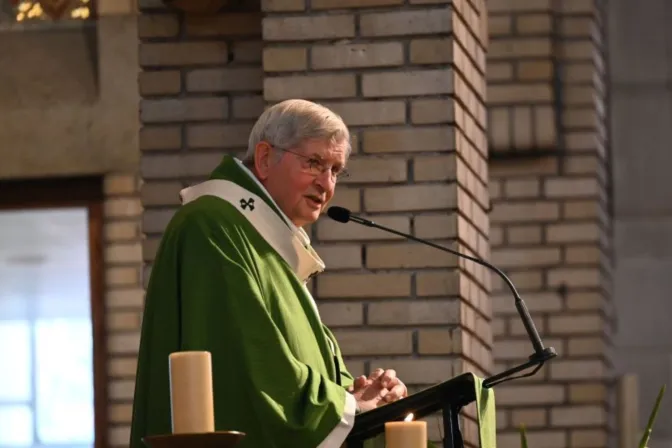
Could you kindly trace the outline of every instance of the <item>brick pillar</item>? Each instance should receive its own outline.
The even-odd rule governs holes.
[[[352,0],[270,1],[263,2],[264,70],[264,97],[269,104],[296,96],[320,102],[340,113],[353,132],[353,154],[350,164],[351,177],[338,186],[334,202],[373,219],[378,223],[488,258],[488,225],[487,156],[484,101],[485,93],[485,7],[484,2],[413,2],[409,7],[399,0]],[[345,225],[323,218],[311,231],[328,268],[312,285],[325,321],[336,333],[353,374],[365,373],[379,366],[394,368],[412,388],[425,387],[469,370],[481,375],[491,370],[490,343],[489,273],[485,269],[448,254],[352,223]],[[469,419],[464,426],[469,441],[475,442],[475,427]],[[436,423],[429,426],[437,439]]]
[[[142,262],[140,224],[142,209],[140,202],[139,185],[137,173],[111,173],[105,177],[104,231],[105,287],[105,318],[108,358],[108,419],[109,425],[108,444],[112,447],[128,446],[134,387],[134,378],[144,293],[141,280]]]
[[[519,447],[518,427],[524,423],[530,432],[530,445],[551,448],[608,446],[609,397],[610,293],[611,218],[608,212],[608,160],[605,127],[605,72],[602,2],[525,0],[519,1],[489,0],[488,104],[490,152],[490,192],[494,207],[490,216],[493,261],[507,269],[522,294],[545,341],[556,348],[561,356],[528,380],[497,387],[499,441],[502,447]],[[493,283],[495,358],[497,369],[522,362],[531,352],[523,328],[511,305],[511,295],[497,279]]]

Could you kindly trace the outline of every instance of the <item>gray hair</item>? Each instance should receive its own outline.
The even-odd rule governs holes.
[[[300,99],[290,99],[276,104],[268,108],[262,113],[252,129],[249,138],[247,151],[243,161],[247,163],[253,163],[256,145],[261,141],[266,141],[271,145],[283,149],[288,149],[298,146],[304,141],[314,139],[328,141],[333,144],[347,144],[347,157],[351,152],[350,132],[340,116],[326,107],[316,103]]]

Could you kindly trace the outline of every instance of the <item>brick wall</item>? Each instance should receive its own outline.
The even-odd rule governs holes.
[[[263,17],[254,8],[205,18],[185,17],[166,9],[156,0],[139,1],[141,124],[140,132],[143,220],[143,255],[148,271],[163,229],[178,205],[178,189],[203,179],[219,161],[223,151],[239,153],[245,148],[248,132],[264,105],[297,96],[331,105],[342,116],[354,132],[354,154],[350,166],[353,176],[337,189],[335,203],[373,217],[382,224],[488,258],[488,176],[485,125],[485,7],[483,1],[437,2],[386,0],[312,0],[308,11],[304,1],[262,0]],[[413,387],[424,387],[470,369],[483,375],[491,370],[489,274],[478,266],[370,229],[324,221],[310,228],[316,244],[330,270],[311,284],[325,320],[336,332],[355,375],[379,366],[393,367]],[[470,441],[475,442],[475,424],[467,419],[464,432]],[[436,437],[437,425],[429,426]]]
[[[507,270],[521,292],[545,341],[558,350],[560,357],[530,379],[497,389],[499,440],[502,447],[519,446],[517,427],[524,423],[529,430],[531,446],[560,447],[606,447],[608,420],[614,416],[608,383],[611,368],[608,349],[610,342],[610,281],[611,221],[608,211],[608,165],[605,116],[605,59],[602,2],[576,1],[492,0],[488,1],[491,43],[488,55],[488,95],[490,160],[491,240],[493,261]],[[497,369],[522,362],[532,352],[508,292],[496,278],[493,282],[494,352]],[[556,78],[555,67],[559,67],[561,78]]]
[[[294,97],[319,101],[341,114],[354,133],[354,147],[350,165],[352,176],[336,189],[335,203],[375,219],[378,223],[488,258],[488,229],[487,154],[485,130],[485,6],[483,2],[411,2],[410,7],[397,0],[312,0],[309,11],[302,1],[264,2],[263,37],[264,99],[270,103]],[[481,374],[491,370],[488,286],[489,275],[483,268],[428,247],[410,243],[395,236],[353,224],[345,225],[324,219],[312,228],[312,235],[329,268],[313,285],[325,322],[334,329],[354,373],[367,372],[380,366],[393,367],[413,389],[439,382],[469,369]],[[473,443],[475,425],[465,420],[465,434]],[[438,437],[436,423],[429,428]]]
[[[241,154],[246,148],[248,134],[254,121],[263,109],[261,60],[260,15],[259,10],[241,8],[239,12],[218,16],[202,16],[184,17],[154,1],[140,1],[139,31],[141,72],[139,77],[141,130],[140,135],[142,190],[144,244],[143,253],[148,273],[163,230],[179,204],[178,191],[186,186],[203,181],[220,161],[223,153]]]
[[[128,444],[129,430],[132,408],[137,350],[144,294],[141,281],[142,259],[140,224],[142,210],[139,191],[139,180],[136,173],[113,173],[106,176],[104,184],[106,197],[104,206],[105,276],[106,291],[105,300],[108,360],[108,418],[110,427],[108,437],[110,446],[124,446]]]

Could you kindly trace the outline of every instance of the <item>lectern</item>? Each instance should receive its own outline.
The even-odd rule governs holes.
[[[365,440],[372,438],[385,432],[385,422],[396,421],[402,421],[410,413],[414,414],[416,420],[430,415],[438,411],[442,411],[444,448],[460,448],[464,446],[459,424],[459,413],[462,408],[476,400],[475,393],[474,377],[470,373],[465,373],[446,381],[423,390],[398,401],[361,414],[356,417],[354,427],[347,439],[347,448],[362,448]],[[506,381],[533,375],[542,367],[545,362],[556,356],[555,350],[548,348],[542,352],[533,354],[527,362],[509,370],[500,373],[486,379],[483,383],[483,388],[489,388]],[[517,376],[513,376],[517,373],[534,367],[532,372]]]

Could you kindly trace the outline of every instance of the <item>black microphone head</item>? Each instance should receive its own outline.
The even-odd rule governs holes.
[[[327,215],[332,219],[339,222],[343,223],[347,223],[350,219],[350,214],[351,214],[349,210],[345,208],[337,206],[331,206],[327,211]]]

